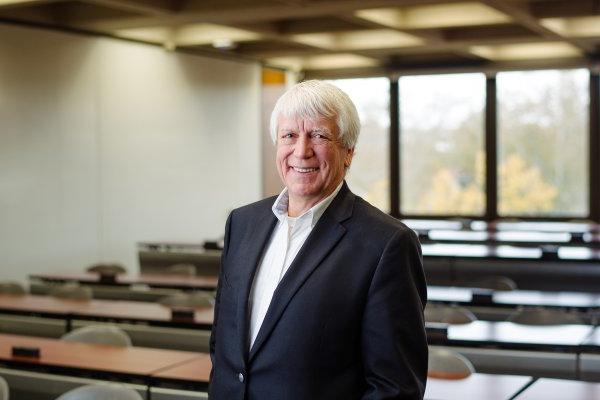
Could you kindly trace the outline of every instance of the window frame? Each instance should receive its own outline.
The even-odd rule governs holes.
[[[391,215],[398,218],[415,219],[474,219],[488,221],[514,219],[526,221],[592,221],[600,224],[600,79],[599,70],[587,68],[589,72],[589,82],[588,161],[588,194],[588,215],[584,216],[577,215],[549,216],[512,215],[504,217],[498,214],[498,182],[497,178],[498,148],[498,132],[497,123],[498,111],[496,75],[500,70],[486,73],[486,86],[484,120],[484,145],[486,156],[485,210],[483,215],[446,215],[434,214],[436,215],[402,213],[401,194],[401,142],[402,128],[400,118],[400,104],[399,81],[401,74],[390,77],[390,152],[389,156],[390,164],[390,197]],[[564,69],[582,68],[576,66],[561,68],[533,68],[528,70]]]

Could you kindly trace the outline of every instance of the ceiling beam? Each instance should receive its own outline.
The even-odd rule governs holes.
[[[560,41],[566,42],[582,50],[587,53],[591,53],[595,51],[595,48],[584,42],[563,36],[554,31],[543,26],[537,18],[533,16],[528,7],[503,0],[481,0],[484,4],[508,15],[517,23],[549,40]]]
[[[362,49],[344,50],[330,50],[326,52],[332,54],[341,53],[352,53],[363,56],[380,58],[393,54],[415,55],[419,54],[454,53],[463,57],[476,58],[482,58],[472,54],[466,54],[472,46],[488,46],[508,44],[520,44],[533,42],[531,36],[522,37],[500,38],[496,37],[492,38],[463,40],[459,41],[429,43],[424,45],[412,46],[397,48],[389,48],[389,47]],[[247,51],[246,55],[261,59],[285,56],[302,56],[306,55],[306,49],[296,49],[292,50]],[[536,38],[534,42],[548,42],[553,40]],[[320,52],[325,52],[322,48]]]
[[[454,66],[440,65],[420,66],[416,67],[412,65],[397,65],[385,68],[380,67],[370,68],[353,68],[318,70],[307,70],[303,71],[305,79],[327,79],[348,78],[382,76],[390,76],[397,79],[399,76],[418,75],[439,74],[472,72],[475,73],[494,73],[513,70],[517,71],[556,68],[556,69],[590,67],[590,61],[584,58],[577,59],[541,60],[500,62],[490,62],[483,65],[476,63],[470,67],[467,62],[462,66],[458,65]]]
[[[165,0],[152,1],[132,0],[83,0],[83,2],[123,11],[138,13],[156,17],[167,17],[173,14],[174,10],[170,6],[173,4]]]
[[[107,31],[163,25],[177,25],[204,22],[223,24],[258,22],[275,20],[303,18],[334,15],[352,12],[360,9],[401,6],[408,5],[434,3],[451,3],[457,0],[327,0],[320,2],[316,2],[296,4],[282,4],[278,5],[271,2],[252,4],[235,5],[227,4],[221,7],[213,5],[194,9],[181,9],[182,12],[167,16],[157,17],[147,17],[125,18],[92,21],[88,22],[86,28],[96,30]]]
[[[444,46],[448,43],[441,29],[413,30],[415,29],[401,29],[377,23],[357,16],[353,14],[354,15],[343,15],[342,17],[350,21],[357,23],[361,23],[367,26],[396,30],[397,31],[415,36],[425,41],[424,46],[428,48],[431,44]],[[463,48],[454,48],[449,51],[457,55],[471,59],[479,59],[482,58]]]
[[[21,7],[26,6],[30,6],[44,4],[61,1],[62,0],[0,0],[0,10]]]

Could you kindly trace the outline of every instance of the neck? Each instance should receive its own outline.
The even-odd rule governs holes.
[[[329,196],[334,192],[337,187],[337,184],[332,190],[322,193],[318,196],[309,198],[297,197],[290,195],[288,203],[288,217],[297,217],[301,215]]]
[[[328,196],[326,195],[317,199],[303,199],[301,198],[297,199],[290,197],[288,205],[288,217],[297,217],[301,215],[317,204],[322,200]]]

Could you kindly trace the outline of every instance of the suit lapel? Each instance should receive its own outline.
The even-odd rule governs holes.
[[[267,339],[292,298],[306,280],[344,235],[346,231],[341,222],[351,216],[354,199],[345,182],[341,190],[322,216],[303,245],[283,278],[275,290],[265,318],[250,352],[249,360],[251,361]]]
[[[237,306],[237,322],[240,353],[244,355],[244,361],[247,357],[248,345],[248,301],[253,279],[262,255],[277,222],[276,218],[269,207],[268,212],[257,218],[254,228],[249,236],[244,239],[240,254],[244,257],[244,262],[238,264],[239,266],[240,281],[243,285],[238,293]]]

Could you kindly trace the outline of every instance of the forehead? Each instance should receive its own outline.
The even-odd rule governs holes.
[[[292,116],[287,116],[283,115],[278,118],[278,131],[285,130],[309,130],[320,129],[327,130],[332,132],[336,132],[336,121],[330,118],[320,116],[316,117],[308,117],[296,115]]]

